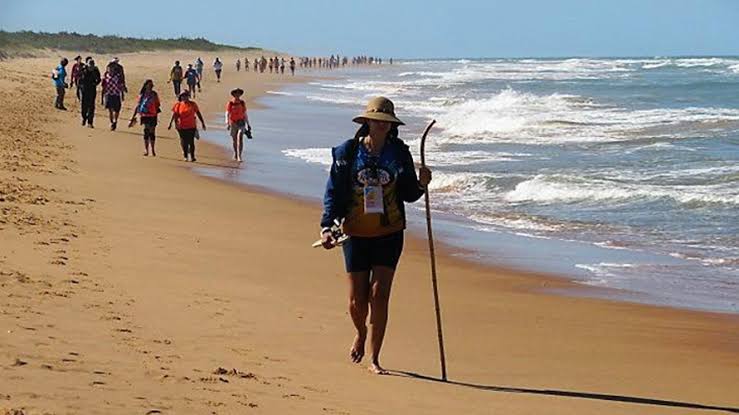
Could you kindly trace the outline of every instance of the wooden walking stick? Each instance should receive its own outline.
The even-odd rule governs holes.
[[[442,381],[447,381],[447,377],[443,337],[441,315],[437,279],[435,254],[432,230],[429,195],[428,188],[424,193],[425,202],[426,218],[429,247],[431,266],[432,280],[436,319],[442,377]],[[430,130],[436,121],[432,120],[425,129],[421,139],[421,147],[420,151],[421,157],[421,165],[426,168],[425,155],[425,141]]]

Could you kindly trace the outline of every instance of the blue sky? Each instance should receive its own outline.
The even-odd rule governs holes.
[[[481,57],[739,55],[739,0],[520,0],[516,1],[478,0],[277,0],[138,1],[22,0],[0,0],[0,28],[7,30],[75,31],[80,33],[113,34],[141,37],[205,37],[214,41],[245,46],[250,45],[272,48],[298,54],[369,54],[390,57]]]

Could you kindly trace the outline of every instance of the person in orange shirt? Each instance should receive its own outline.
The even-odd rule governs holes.
[[[245,93],[242,89],[238,88],[231,91],[232,99],[227,102],[226,109],[226,123],[233,141],[234,156],[234,160],[242,163],[243,143],[243,137],[246,132],[248,138],[251,138],[251,127],[248,118],[246,104],[240,97]]]
[[[194,141],[197,134],[197,129],[196,116],[200,120],[203,130],[207,129],[201,113],[196,103],[190,100],[190,93],[187,91],[182,91],[178,97],[178,101],[172,108],[172,116],[169,123],[168,129],[171,129],[174,121],[176,124],[176,128],[179,134],[184,157],[184,161],[188,161],[195,162],[195,146]]]
[[[161,111],[160,106],[160,101],[157,93],[154,89],[154,83],[151,79],[145,81],[141,89],[139,98],[132,117],[128,126],[131,127],[136,123],[136,115],[140,115],[140,122],[144,129],[143,135],[145,147],[145,151],[144,156],[148,156],[150,147],[152,156],[156,157],[155,146],[155,138],[156,140],[155,130],[157,125],[158,115]]]

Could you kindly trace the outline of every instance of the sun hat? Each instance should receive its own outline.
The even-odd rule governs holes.
[[[186,96],[187,97],[189,98],[190,96],[190,92],[186,90],[179,92],[178,98],[181,99]]]
[[[244,94],[244,90],[240,88],[235,88],[237,89],[233,89],[230,93],[232,96],[238,94],[238,95],[242,95]]]
[[[394,105],[390,99],[381,96],[373,98],[369,101],[364,112],[352,119],[353,121],[360,124],[364,124],[368,120],[374,120],[394,123],[400,125],[404,125],[406,124],[395,116]]]

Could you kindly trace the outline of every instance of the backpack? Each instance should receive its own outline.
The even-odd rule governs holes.
[[[183,78],[183,68],[180,66],[174,66],[172,70],[172,79],[175,80],[182,80]]]

